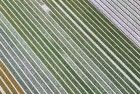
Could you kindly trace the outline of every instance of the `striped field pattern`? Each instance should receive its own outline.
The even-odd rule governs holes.
[[[103,13],[96,8],[98,8],[95,3],[87,0],[0,0],[0,66],[0,92],[3,94],[140,94],[140,54],[139,41],[135,46],[135,42],[130,39],[123,33],[123,29],[118,29],[117,25],[110,21]],[[138,20],[137,26],[138,25],[134,32],[140,35],[140,24]],[[12,83],[7,85],[8,82],[3,79],[4,78],[3,74],[7,74],[6,78]],[[91,0],[94,1],[101,1],[99,0]],[[138,36],[136,40],[139,40]],[[132,32],[132,30],[128,32]]]
[[[4,62],[0,61],[0,72],[1,76],[0,81],[1,87],[3,90],[3,92],[6,92],[1,94],[12,94],[10,93],[19,94],[17,93],[21,94],[24,94],[24,92],[20,86],[13,77],[9,71],[4,64]]]
[[[114,23],[115,23],[115,25],[119,27],[123,32],[128,37],[139,47],[140,47],[140,2],[137,1],[139,0],[91,0],[92,3],[103,13]]]

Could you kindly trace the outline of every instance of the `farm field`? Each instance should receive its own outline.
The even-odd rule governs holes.
[[[6,92],[2,94],[6,94],[24,94],[80,94],[138,94],[140,91],[140,64],[139,31],[139,20],[136,24],[138,25],[135,32],[139,36],[132,40],[122,32],[123,29],[118,28],[117,25],[110,21],[110,19],[104,15],[101,11],[99,11],[94,2],[91,2],[87,0],[1,0],[0,7],[0,60],[0,77],[3,77],[2,66],[6,66],[3,70],[6,69],[5,73],[8,73],[7,70],[10,71],[7,77],[14,82],[16,86],[9,85],[8,88],[0,78],[0,92]]]

